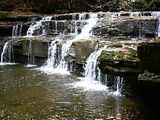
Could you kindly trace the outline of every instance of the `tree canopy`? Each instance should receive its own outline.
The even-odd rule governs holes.
[[[123,11],[134,10],[132,11],[141,10],[160,10],[160,0],[135,0],[135,2],[131,2],[131,0],[0,0],[0,10],[5,11],[20,11],[24,12],[28,11],[40,13],[62,13],[71,12],[96,11]]]

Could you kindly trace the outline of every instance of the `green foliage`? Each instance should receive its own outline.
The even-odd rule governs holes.
[[[8,16],[9,14],[5,12],[0,12],[0,19],[3,18],[9,17]]]
[[[23,10],[41,13],[58,13],[75,12],[100,11],[112,11],[131,10],[129,9],[136,10],[160,10],[160,0],[137,0],[137,2],[133,2],[132,4],[129,0],[0,0],[0,10],[4,11],[21,10],[19,11]]]
[[[139,0],[137,3],[136,1],[133,7],[138,9],[145,10],[160,10],[160,6],[159,8],[160,4],[160,0]]]
[[[138,60],[137,55],[137,51],[136,51],[132,49],[128,49],[128,52],[127,53],[123,52],[102,52],[102,53],[99,58],[101,62],[102,61],[111,61],[109,62],[114,61],[137,61]]]
[[[12,11],[15,7],[15,6],[12,2],[8,1],[1,1],[0,4],[0,10],[5,11]]]

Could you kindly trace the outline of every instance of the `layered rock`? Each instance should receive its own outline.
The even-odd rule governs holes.
[[[120,75],[124,76],[122,75],[134,74],[138,74],[139,72],[139,59],[137,58],[137,54],[136,50],[135,50],[131,48],[124,48],[126,49],[122,49],[119,51],[106,51],[102,52],[102,53],[99,58],[99,66],[102,72],[105,73],[109,73],[113,74],[117,73],[115,74]]]
[[[128,16],[110,17],[109,16],[105,19],[101,20],[99,26],[101,27],[95,27],[94,32],[97,35],[101,35],[106,37],[109,36],[119,36],[124,35],[122,36],[139,37],[151,37],[155,36],[156,28],[156,18],[153,16],[142,16],[144,17],[136,16]]]

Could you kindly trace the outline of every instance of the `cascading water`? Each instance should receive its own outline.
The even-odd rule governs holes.
[[[12,31],[12,35],[11,40],[8,41],[4,44],[3,49],[1,55],[1,60],[0,65],[16,64],[14,62],[14,60],[13,48],[12,44],[15,39],[16,38],[20,36],[21,34],[22,28],[22,24],[20,28],[19,29],[19,25],[15,25],[14,27],[13,25]]]
[[[32,44],[32,40],[29,40],[29,44],[28,47],[29,45],[28,50],[28,65],[27,63],[26,67],[32,67],[36,66],[35,63],[35,58],[33,54]]]
[[[18,35],[18,27],[19,29],[18,25],[14,26],[13,25],[12,33],[12,37],[17,37]]]
[[[116,91],[112,93],[114,94],[112,95],[121,96],[123,85],[124,80],[123,77],[117,76],[116,79]]]
[[[98,81],[101,79],[97,79],[100,77],[98,75],[97,77],[96,70],[98,74],[99,73],[99,69],[97,69],[97,60],[100,55],[102,51],[106,49],[106,46],[101,48],[100,49],[95,51],[96,52],[91,53],[86,62],[85,69],[84,67],[85,71],[85,78],[91,80],[98,80]]]
[[[71,74],[67,71],[65,70],[67,69],[61,69],[58,67],[57,66],[59,65],[61,56],[58,56],[61,54],[58,46],[58,42],[60,41],[60,38],[56,37],[55,40],[56,41],[52,41],[48,49],[48,59],[45,64],[41,67],[39,69],[44,72],[48,74],[60,73],[61,74]]]
[[[3,49],[1,55],[1,61],[0,65],[14,64],[14,59],[13,51],[12,40],[8,40],[10,41],[7,41],[3,47]],[[12,61],[13,63],[11,63]]]
[[[76,32],[74,35],[76,35],[73,39],[69,40],[66,40],[68,41],[62,44],[62,45],[60,57],[61,58],[59,64],[58,62],[57,66],[54,66],[54,60],[52,58],[56,56],[53,55],[55,55],[54,51],[48,51],[50,52],[54,52],[52,53],[48,53],[51,55],[48,59],[47,61],[48,61],[41,69],[47,73],[46,69],[47,70],[49,70],[48,73],[52,73],[50,72],[53,71],[53,73],[58,73],[65,74],[69,74],[68,68],[68,64],[65,59],[65,58],[69,52],[71,46],[73,42],[78,40],[85,39],[89,38],[91,34],[90,32],[95,25],[97,21],[96,16],[96,14],[91,14],[89,19],[87,21],[86,19],[86,24],[82,29],[81,33],[77,35],[77,32],[75,29],[75,33]],[[79,15],[79,20],[81,20],[85,19],[84,15],[82,14]],[[50,47],[51,46],[55,47],[56,45],[52,43],[51,43]],[[51,66],[49,65],[53,65],[51,71]],[[48,60],[51,59],[52,59],[52,61]],[[49,61],[51,62],[53,63],[49,63]],[[53,58],[55,59],[57,58]]]
[[[81,33],[76,36],[73,40],[70,40],[63,44],[62,47],[61,59],[60,63],[57,68],[62,69],[68,70],[68,65],[66,61],[65,62],[65,57],[66,57],[73,42],[78,41],[76,40],[87,39],[90,37],[90,34],[91,36],[90,32],[94,26],[95,26],[97,21],[96,16],[96,14],[91,14],[90,18],[87,20],[87,24],[83,27]],[[84,17],[82,14],[80,17],[81,20],[85,18]]]
[[[6,59],[5,56],[4,56],[7,51],[8,50],[10,41],[7,41],[3,47],[3,50],[1,54],[1,64],[5,63],[3,62],[6,61],[7,57]]]
[[[92,36],[91,32],[92,28],[96,25],[98,18],[97,14],[92,14],[94,13],[90,14],[90,18],[86,21],[87,23],[82,29],[80,34],[78,34],[75,38],[75,40],[86,39],[90,38],[91,34]],[[83,15],[82,18],[84,18]]]
[[[158,36],[156,37],[160,37],[160,12],[152,12],[152,16],[156,16],[157,18],[157,27],[158,25],[157,30],[155,34]]]
[[[101,84],[100,79],[100,74],[101,76],[99,68],[97,66],[97,60],[100,55],[102,51],[106,49],[106,47],[107,46],[103,47],[90,54],[90,55],[87,60],[86,63],[84,70],[85,70],[85,76],[84,78],[80,78],[83,80],[74,84],[74,87],[81,87],[85,89],[86,90],[96,90],[100,91],[107,90],[107,87],[106,86]]]
[[[27,35],[25,36],[30,37],[31,37],[35,35],[35,33],[34,32],[38,30],[42,29],[42,33],[38,34],[39,35],[44,35],[45,33],[45,29],[43,28],[44,26],[43,27],[42,22],[49,21],[52,19],[52,16],[46,16],[44,17],[40,20],[36,22],[35,23],[30,25],[29,29],[27,31]]]

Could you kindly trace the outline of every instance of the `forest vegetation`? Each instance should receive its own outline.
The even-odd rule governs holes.
[[[82,12],[87,11],[85,12],[94,11],[143,11],[160,10],[160,0],[0,0],[0,11],[5,11],[26,12],[45,13],[43,14],[49,13],[47,14],[54,13],[59,13],[78,12]]]

